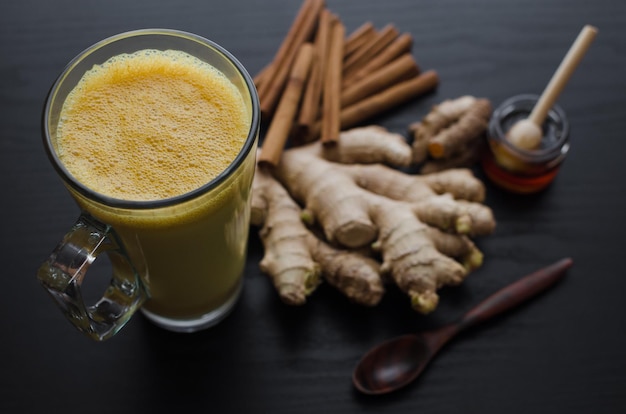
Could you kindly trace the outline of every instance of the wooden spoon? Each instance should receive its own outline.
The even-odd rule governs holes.
[[[519,121],[508,131],[507,138],[512,144],[521,149],[530,150],[537,148],[539,145],[543,136],[542,129],[542,125],[550,109],[554,104],[577,66],[593,41],[598,31],[595,27],[586,24],[564,58],[543,92],[528,118]]]
[[[353,373],[353,385],[362,393],[375,395],[389,393],[405,386],[415,380],[442,347],[460,332],[516,306],[542,292],[562,278],[573,262],[571,258],[566,258],[526,276],[493,294],[465,314],[456,322],[438,329],[422,333],[400,336],[385,342],[371,349],[358,363]]]

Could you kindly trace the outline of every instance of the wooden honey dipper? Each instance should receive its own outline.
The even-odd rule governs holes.
[[[540,97],[528,118],[518,121],[508,132],[506,138],[515,146],[521,149],[528,150],[532,150],[538,147],[541,141],[543,134],[541,127],[549,111],[564,88],[569,79],[596,36],[598,29],[590,25],[585,25],[565,56]]]

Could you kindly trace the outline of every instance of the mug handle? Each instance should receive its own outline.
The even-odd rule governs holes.
[[[71,323],[79,330],[97,341],[108,339],[121,329],[134,313],[148,297],[148,293],[135,267],[131,262],[111,226],[102,223],[87,214],[83,213],[44,263],[39,268],[37,277]],[[112,279],[102,298],[93,305],[88,306],[84,302],[80,288],[89,267],[101,253],[107,253],[112,265]]]

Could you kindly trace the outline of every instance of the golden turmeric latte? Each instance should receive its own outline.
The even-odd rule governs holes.
[[[56,148],[61,161],[75,178],[96,192],[115,198],[127,200],[157,200],[184,194],[209,182],[229,165],[241,149],[248,135],[249,117],[239,91],[223,74],[208,64],[183,52],[171,51],[143,50],[132,54],[118,55],[87,72],[65,101],[58,126]]]

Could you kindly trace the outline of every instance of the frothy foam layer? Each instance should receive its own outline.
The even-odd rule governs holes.
[[[61,161],[72,175],[89,188],[111,197],[128,200],[157,200],[184,194],[209,182],[226,168],[240,151],[247,137],[249,126],[249,115],[240,93],[226,77],[210,65],[180,51],[143,50],[132,54],[119,55],[86,73],[64,103],[57,131],[56,148]]]

